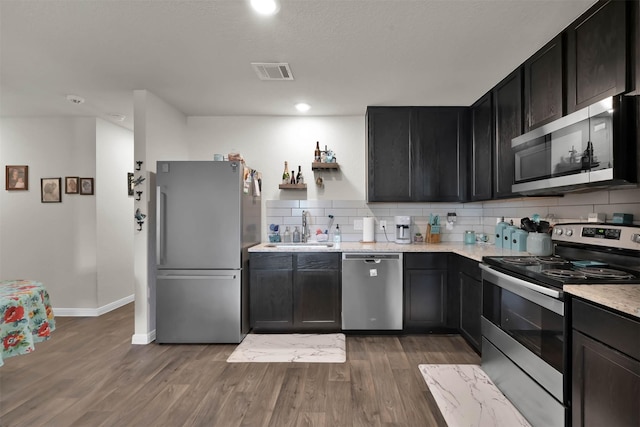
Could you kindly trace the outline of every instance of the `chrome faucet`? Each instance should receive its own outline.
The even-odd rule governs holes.
[[[302,233],[301,239],[304,244],[308,241],[309,233],[309,229],[307,217],[308,212],[303,210],[302,213]]]

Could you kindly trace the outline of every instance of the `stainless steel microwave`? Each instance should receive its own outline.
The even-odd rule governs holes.
[[[531,131],[512,140],[515,171],[513,192],[525,195],[546,194],[555,194],[579,190],[591,187],[630,185],[637,182],[637,162],[636,151],[638,145],[635,122],[635,97],[620,96],[610,97]]]

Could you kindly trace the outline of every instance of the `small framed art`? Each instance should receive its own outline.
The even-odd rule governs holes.
[[[13,191],[28,190],[28,166],[24,165],[6,165],[6,190]]]
[[[62,178],[41,178],[41,203],[57,203],[61,202],[61,188]]]
[[[79,190],[81,195],[93,195],[94,193],[94,179],[92,178],[79,178]]]
[[[133,196],[134,194],[134,185],[133,183],[134,173],[127,173],[128,196]]]
[[[78,189],[78,185],[79,177],[65,177],[65,194],[78,194],[79,190]]]

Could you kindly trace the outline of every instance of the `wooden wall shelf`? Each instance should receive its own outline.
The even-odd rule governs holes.
[[[279,189],[286,189],[301,190],[305,190],[307,189],[307,185],[305,184],[279,184]]]
[[[325,169],[332,170],[339,170],[339,164],[337,163],[314,162],[313,162],[312,165],[312,170],[327,170]]]

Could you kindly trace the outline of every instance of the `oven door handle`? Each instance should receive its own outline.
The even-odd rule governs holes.
[[[560,300],[562,292],[532,283],[500,272],[481,263],[480,267],[487,275],[495,277],[495,285],[512,292],[522,297],[538,304],[564,317],[564,303]],[[543,295],[554,298],[553,300],[544,297]]]

